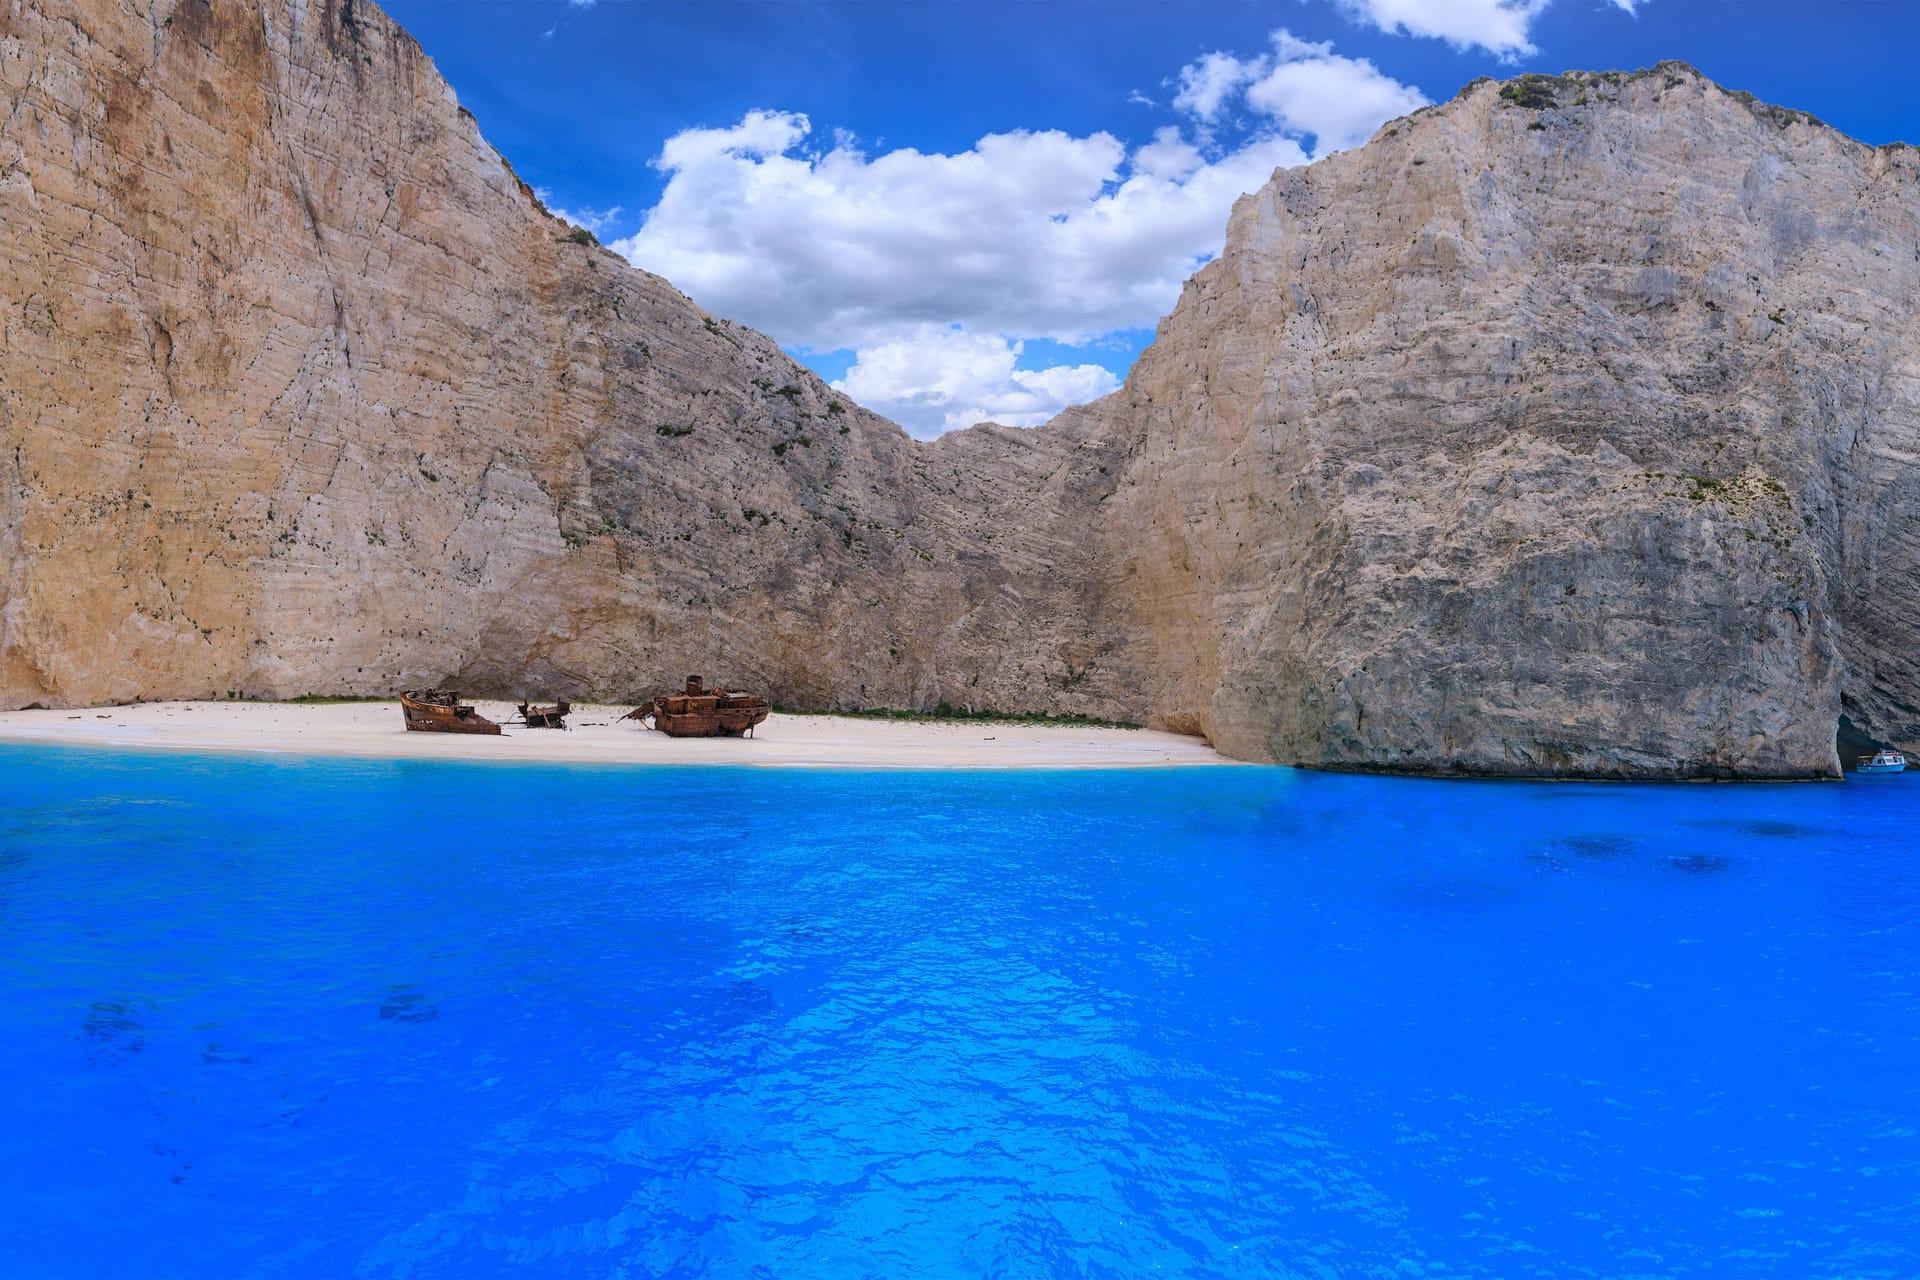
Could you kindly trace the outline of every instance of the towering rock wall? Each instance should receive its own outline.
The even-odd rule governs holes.
[[[354,693],[451,679],[479,693],[536,690],[630,698],[692,669],[814,705],[1030,706],[1115,712],[1137,683],[1090,621],[1085,528],[1064,518],[1075,494],[1101,483],[1101,458],[1069,436],[990,429],[930,448],[839,398],[762,336],[701,312],[667,283],[568,235],[486,142],[414,41],[375,8],[348,0],[0,0],[0,388],[0,455],[12,460],[0,506],[0,704],[85,703],[141,697]]]
[[[1196,276],[1123,390],[1094,408],[1102,428],[1140,441],[1114,504],[1107,574],[1128,584],[1134,634],[1153,656],[1155,714],[1202,730],[1234,755],[1361,767],[1614,775],[1830,775],[1839,716],[1881,739],[1920,741],[1920,667],[1909,632],[1920,616],[1920,324],[1920,152],[1863,146],[1804,116],[1730,94],[1677,63],[1650,72],[1478,84],[1454,102],[1387,125],[1367,147],[1284,173],[1235,208],[1224,254]]]
[[[1122,391],[1033,432],[985,426],[924,445],[836,396],[761,336],[713,316],[552,220],[478,132],[414,42],[375,9],[352,0],[0,0],[0,458],[0,704],[71,704],[143,697],[371,692],[450,679],[476,692],[635,696],[690,669],[821,707],[954,704],[1096,714],[1203,731],[1233,755],[1338,766],[1609,775],[1832,773],[1840,717],[1871,737],[1920,744],[1920,665],[1904,631],[1920,602],[1915,288],[1920,285],[1920,194],[1913,151],[1864,147],[1804,118],[1722,92],[1687,69],[1470,88],[1458,101],[1388,125],[1368,147],[1283,173],[1235,209],[1226,252],[1194,279]]]

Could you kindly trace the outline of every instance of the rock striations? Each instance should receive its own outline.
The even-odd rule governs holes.
[[[381,12],[353,0],[0,0],[0,303],[0,447],[13,463],[0,502],[0,704],[376,692],[449,680],[476,694],[534,692],[635,698],[692,670],[750,683],[791,704],[1103,707],[1119,704],[1120,680],[1086,678],[1104,643],[1083,603],[1090,551],[1084,524],[1106,459],[1059,436],[990,429],[929,449],[837,396],[764,337],[715,317],[549,216],[485,140],[415,42]]]
[[[1283,173],[1235,208],[1224,254],[1197,274],[1122,391],[1092,409],[1100,430],[1127,438],[1131,461],[1106,517],[1128,532],[1124,551],[1102,561],[1151,672],[1154,714],[1201,729],[1232,755],[1384,769],[1615,776],[1831,776],[1839,717],[1872,738],[1920,741],[1920,311],[1920,151],[1863,146],[1806,117],[1727,92],[1677,63],[1634,75],[1574,75],[1470,86],[1456,101],[1386,125],[1366,147]]]
[[[1920,318],[1920,153],[1860,145],[1807,118],[1725,92],[1686,68],[1473,85],[1454,102],[1387,125],[1366,147],[1286,172],[1235,208],[1225,253],[1196,276],[1121,391],[1032,432],[984,426],[923,445],[836,395],[764,337],[716,317],[545,215],[404,31],[355,0],[0,0],[0,446],[13,461],[0,492],[0,705],[65,704],[173,696],[371,693],[447,679],[476,692],[634,697],[693,669],[813,706],[959,705],[1102,715],[1204,732],[1231,755],[1341,767],[1598,776],[1831,776],[1842,717],[1862,739],[1920,742],[1920,651],[1901,630],[1920,613]]]

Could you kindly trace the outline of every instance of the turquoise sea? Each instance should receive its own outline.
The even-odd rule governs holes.
[[[1910,1277],[1920,1273],[1920,888],[1912,777],[1784,786],[1471,784],[1248,769],[1008,774],[485,766],[0,748],[0,1274],[27,1277],[427,1276],[732,1277]]]

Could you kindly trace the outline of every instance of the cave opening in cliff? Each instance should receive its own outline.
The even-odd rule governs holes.
[[[1843,771],[1854,761],[1887,748],[1889,744],[1873,737],[1857,726],[1843,713],[1838,718],[1836,732],[1836,749]]]

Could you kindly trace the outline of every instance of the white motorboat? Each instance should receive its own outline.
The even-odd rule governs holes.
[[[1890,750],[1879,750],[1871,756],[1860,756],[1856,771],[1865,774],[1898,773],[1904,771],[1908,763],[1903,754]]]

